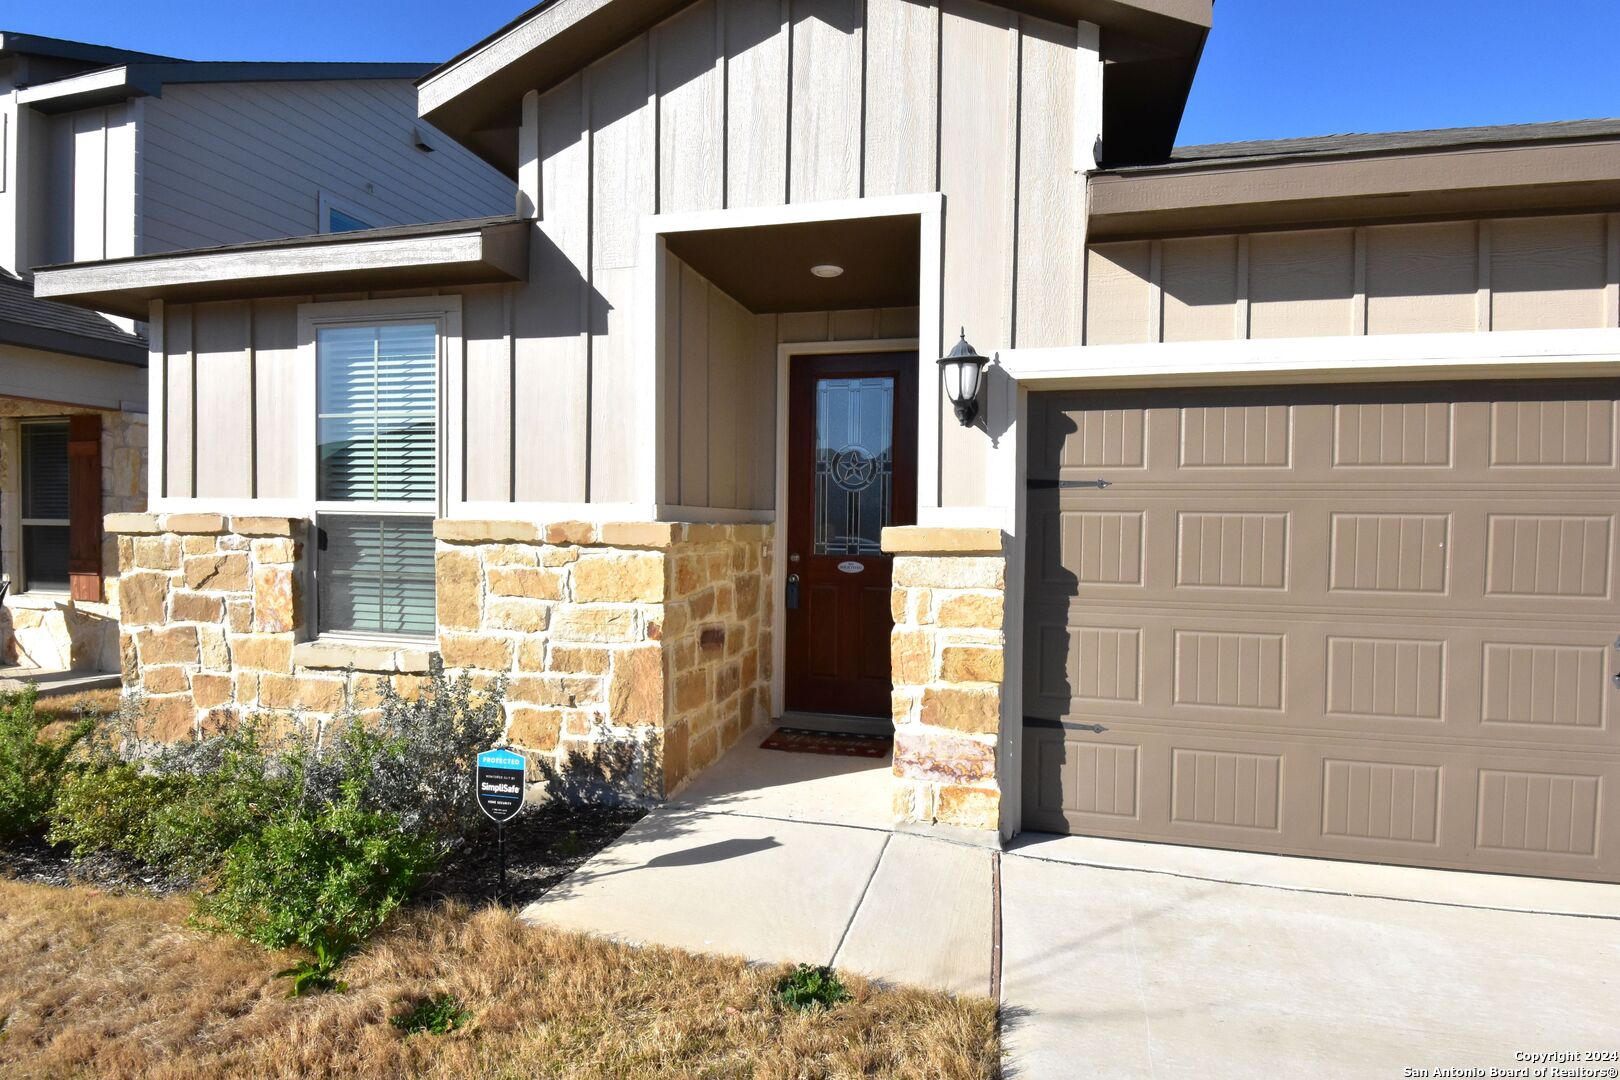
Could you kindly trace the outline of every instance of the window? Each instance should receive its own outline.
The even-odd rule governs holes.
[[[370,223],[334,207],[329,207],[327,215],[327,226],[325,231],[331,233],[337,233],[369,229],[374,227]]]
[[[22,490],[21,536],[22,588],[28,591],[68,591],[70,586],[69,569],[69,431],[67,422],[26,422],[21,426]]]
[[[435,576],[432,525],[437,506],[439,325],[433,321],[320,327],[316,332],[317,399],[317,625],[320,633],[431,636],[435,629]]]

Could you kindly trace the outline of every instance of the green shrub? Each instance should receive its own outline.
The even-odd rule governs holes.
[[[40,831],[55,800],[74,750],[96,726],[96,718],[87,716],[69,725],[59,738],[47,736],[44,729],[56,721],[36,714],[36,691],[30,686],[21,692],[0,694],[0,839],[8,839]]]
[[[391,1024],[406,1034],[428,1033],[438,1035],[444,1035],[458,1028],[464,1027],[471,1018],[470,1012],[463,1007],[457,998],[447,993],[442,993],[432,997],[419,1000],[409,1012],[391,1018]]]
[[[312,814],[296,805],[258,831],[245,834],[230,847],[210,889],[196,899],[201,925],[240,936],[272,949],[297,946],[339,959],[380,925],[405,901],[438,858],[434,844],[400,830],[398,816],[362,808],[360,783],[352,781],[346,784],[339,800]]]
[[[113,851],[198,878],[212,871],[236,842],[272,818],[296,798],[292,770],[262,743],[257,724],[249,723],[205,742],[166,748],[138,763],[123,762],[106,744],[99,745],[86,766],[68,778],[50,816],[49,841],[69,845],[79,858],[98,851]]]
[[[819,1008],[829,1008],[849,1000],[851,995],[831,967],[801,964],[779,981],[775,991],[778,1002],[785,1007],[803,1011]]]

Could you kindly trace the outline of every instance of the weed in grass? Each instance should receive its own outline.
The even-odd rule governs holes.
[[[440,993],[430,998],[420,999],[408,1013],[391,1017],[391,1023],[407,1035],[423,1033],[443,1035],[460,1028],[464,1028],[471,1018],[471,1014],[456,997],[448,993]]]
[[[801,964],[779,981],[775,989],[775,996],[782,1006],[800,1011],[822,1008],[829,1009],[851,999],[851,994],[831,967]]]
[[[565,858],[573,858],[583,853],[584,847],[578,830],[571,830],[556,842],[556,851]]]
[[[288,996],[294,998],[300,997],[309,992],[342,992],[348,989],[347,984],[336,977],[335,972],[346,954],[332,951],[324,943],[315,944],[314,959],[302,961],[276,973],[276,978],[288,978],[292,980]]]

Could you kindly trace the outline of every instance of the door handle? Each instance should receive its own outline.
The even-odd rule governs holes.
[[[796,610],[799,605],[799,575],[793,574],[787,578],[786,586],[785,607],[789,610]]]

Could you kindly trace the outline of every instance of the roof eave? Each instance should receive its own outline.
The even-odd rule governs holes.
[[[148,349],[142,342],[132,337],[128,343],[121,343],[0,318],[0,344],[33,349],[139,367],[148,366]]]
[[[35,272],[35,296],[89,309],[139,319],[147,319],[152,301],[185,302],[259,298],[333,292],[492,284],[527,280],[531,222],[516,219],[368,231],[190,251],[43,268]]]
[[[1620,139],[1532,145],[1480,145],[1379,154],[1256,162],[1233,162],[1121,172],[1098,171],[1089,177],[1090,213],[1087,235],[1094,240],[1116,240],[1267,228],[1327,227],[1359,222],[1434,219],[1505,213],[1572,212],[1620,205]]]

